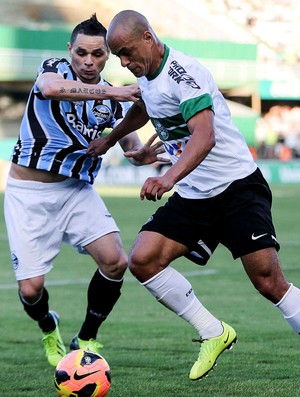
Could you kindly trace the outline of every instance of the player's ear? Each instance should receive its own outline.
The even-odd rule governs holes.
[[[69,54],[70,56],[71,54],[71,52],[72,46],[70,42],[68,42],[67,45],[68,50]]]
[[[143,33],[143,37],[144,39],[148,44],[148,42],[151,43],[153,38],[152,34],[150,33],[152,32],[146,31]]]
[[[109,58],[110,54],[110,50],[107,44],[106,48],[107,46],[107,61]]]

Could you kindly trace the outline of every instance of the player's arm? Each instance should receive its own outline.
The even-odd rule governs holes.
[[[215,145],[215,138],[213,122],[214,112],[210,109],[205,109],[192,117],[188,122],[189,129],[192,135],[185,148],[180,156],[178,161],[167,171],[166,176],[175,184],[193,171],[205,158]]]
[[[113,147],[119,140],[125,137],[132,132],[136,131],[144,126],[149,120],[149,118],[142,100],[140,99],[138,102],[133,104],[126,114],[123,120],[114,128],[112,132],[104,137],[99,138],[90,142],[87,150],[87,154],[97,157],[99,155],[105,154],[109,148]]]
[[[43,96],[48,99],[68,101],[86,100],[109,99],[114,99],[120,101],[131,101],[136,102],[140,96],[140,91],[137,85],[133,85],[122,87],[117,87],[92,84],[85,84],[81,82],[72,80],[65,80],[63,77],[56,73],[49,72],[45,72],[38,77],[36,83]]]
[[[211,109],[205,109],[192,117],[188,122],[188,126],[191,133],[191,136],[188,142],[176,163],[171,166],[163,176],[147,178],[141,190],[140,195],[141,199],[147,198],[146,199],[154,201],[161,198],[164,193],[171,190],[175,184],[193,171],[205,158],[215,145],[215,137],[213,123],[213,113]]]

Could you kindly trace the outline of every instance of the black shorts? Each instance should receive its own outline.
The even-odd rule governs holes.
[[[204,199],[190,199],[182,198],[178,193],[174,193],[164,206],[160,207],[141,229],[141,231],[151,231],[159,233],[186,246],[190,252],[185,256],[201,266],[205,264],[218,245],[220,243],[229,249],[234,259],[265,248],[274,247],[279,251],[280,247],[277,241],[271,213],[272,195],[269,186],[258,168],[254,173],[243,179],[235,181],[223,192],[215,197]]]

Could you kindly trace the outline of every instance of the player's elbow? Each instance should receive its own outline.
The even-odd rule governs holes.
[[[54,99],[55,97],[56,96],[52,86],[51,85],[43,84],[40,88],[40,90],[44,98],[49,99]]]
[[[214,132],[212,131],[213,132],[209,135],[209,139],[206,142],[206,150],[208,154],[212,149],[213,149],[216,144],[216,141]]]

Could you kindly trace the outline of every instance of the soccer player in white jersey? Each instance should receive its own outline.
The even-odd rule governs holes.
[[[163,175],[148,178],[141,189],[140,198],[154,201],[177,185],[177,190],[161,208],[143,226],[134,243],[129,256],[129,269],[158,301],[196,328],[201,344],[198,358],[192,367],[189,375],[192,380],[200,379],[212,369],[219,355],[237,339],[233,328],[212,316],[202,305],[195,295],[189,282],[169,265],[176,258],[184,256],[204,266],[220,242],[229,249],[234,259],[240,258],[247,274],[257,290],[277,307],[295,332],[300,333],[300,290],[286,280],[281,269],[277,252],[279,248],[272,220],[271,209],[271,191],[253,159],[242,135],[232,122],[230,112],[209,71],[193,58],[164,45],[157,36],[144,16],[132,10],[125,10],[115,15],[108,29],[107,39],[111,52],[119,57],[122,66],[131,71],[138,79],[144,106],[134,104],[121,124],[109,135],[91,143],[88,152],[103,153],[119,139],[134,129],[138,129],[150,119],[153,124],[169,155],[172,165]],[[124,154],[129,158],[134,152]]]
[[[68,47],[70,59],[47,59],[40,65],[37,78],[30,93],[20,130],[19,138],[14,148],[5,194],[5,216],[12,262],[19,288],[19,295],[26,313],[37,322],[43,333],[43,342],[47,359],[55,367],[66,351],[58,326],[59,318],[56,312],[49,310],[48,293],[44,285],[46,275],[52,268],[53,259],[58,255],[62,241],[92,256],[98,267],[89,284],[86,316],[81,328],[70,344],[71,349],[83,348],[98,351],[102,346],[96,339],[98,329],[109,314],[120,296],[124,273],[127,267],[127,256],[123,249],[118,228],[102,200],[92,186],[101,166],[102,157],[93,158],[85,152],[89,142],[100,136],[105,128],[113,128],[121,121],[130,105],[127,101],[137,101],[140,95],[137,85],[125,87],[113,87],[100,76],[110,53],[106,43],[106,30],[94,15],[74,28]],[[151,140],[143,147],[135,132],[119,142],[124,150],[140,148],[138,161],[142,164],[156,161],[163,150]]]

